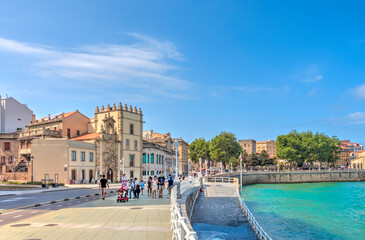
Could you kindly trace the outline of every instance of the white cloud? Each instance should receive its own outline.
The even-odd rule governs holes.
[[[321,75],[317,75],[313,76],[303,79],[302,82],[312,83],[313,82],[317,82],[321,80],[322,78],[323,80],[323,76]]]
[[[357,98],[364,99],[365,97],[365,84],[363,84],[354,89],[354,93]]]
[[[233,90],[237,90],[246,92],[247,93],[265,92],[275,92],[279,91],[282,92],[288,92],[290,89],[291,88],[287,86],[283,87],[275,88],[259,86],[245,86],[243,87],[232,87]]]
[[[320,69],[318,65],[317,64],[313,64],[306,68],[299,76],[299,77],[303,83],[312,83],[317,82],[323,79],[323,75],[320,73]]]
[[[346,116],[341,117],[337,117],[326,119],[329,121],[333,123],[333,124],[348,125],[365,124],[365,113],[361,112],[354,112],[356,113],[352,113]]]
[[[90,81],[108,83],[120,87],[131,87],[153,93],[158,93],[163,96],[174,97],[188,97],[182,92],[190,89],[191,83],[178,77],[180,68],[176,65],[176,61],[180,61],[184,60],[184,55],[176,49],[173,43],[166,41],[159,41],[143,35],[134,33],[128,33],[135,41],[135,43],[122,45],[111,44],[86,45],[67,51],[61,50],[54,47],[25,43],[7,39],[0,38],[0,57],[2,52],[5,52],[20,56],[27,56],[28,62],[32,72],[50,81],[55,80],[60,78],[73,84],[77,82],[83,84]],[[139,93],[133,96],[138,96]]]

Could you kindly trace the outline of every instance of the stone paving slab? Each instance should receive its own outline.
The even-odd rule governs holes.
[[[168,198],[158,199],[152,199],[143,195],[140,199],[132,199],[128,202],[124,203],[116,203],[116,195],[102,200],[98,200],[47,213],[0,227],[0,240],[5,239],[19,240],[32,239],[39,239],[43,240],[50,239],[64,240],[81,239],[85,239],[89,240],[94,239],[134,239],[138,240],[149,239],[172,239],[172,234],[170,222],[170,201]],[[24,226],[18,225],[21,224],[31,224]]]

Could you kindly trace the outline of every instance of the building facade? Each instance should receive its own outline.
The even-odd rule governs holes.
[[[244,151],[246,151],[247,154],[256,153],[256,140],[252,139],[248,139],[244,140],[238,140],[238,142],[241,146]]]
[[[147,140],[144,140],[143,145],[143,164],[142,168],[145,169],[142,171],[144,180],[149,176],[157,176],[163,173],[166,177],[173,172],[173,166],[175,159],[175,153],[172,149],[171,144],[171,140],[170,143],[164,146],[156,143],[151,139]]]
[[[266,141],[262,141],[256,142],[256,151],[257,153],[261,153],[264,149],[267,152],[271,159],[272,158],[276,156],[276,141],[274,140],[268,140]]]
[[[95,108],[95,118],[89,120],[88,129],[88,133],[78,137],[73,138],[70,140],[79,141],[94,142],[96,145],[96,170],[95,170],[99,177],[104,174],[113,181],[120,181],[122,174],[126,174],[128,178],[133,177],[142,178],[142,173],[143,125],[143,117],[141,109],[137,110],[137,108],[131,106],[128,108],[126,104],[123,108],[120,102],[117,108],[114,102],[111,108],[109,104],[105,109],[103,106]]]
[[[354,169],[359,169],[364,170],[365,168],[365,151],[359,151],[358,153],[358,157],[352,160],[351,159],[351,163],[349,167],[349,168]]]
[[[351,160],[356,158],[358,157],[358,153],[362,151],[363,149],[363,145],[358,143],[351,143],[350,140],[342,140],[341,143],[340,156],[340,160],[338,160],[336,164],[340,166],[350,167],[348,166],[351,164]]]
[[[33,111],[29,109],[26,105],[21,103],[14,99],[15,98],[10,97],[2,99],[0,95],[0,133],[12,133],[17,131],[21,131],[25,130],[25,126],[31,121],[33,120]]]
[[[3,180],[7,180],[14,179],[14,175],[15,171],[17,158],[18,158],[19,148],[18,134],[16,133],[0,133],[0,182]]]

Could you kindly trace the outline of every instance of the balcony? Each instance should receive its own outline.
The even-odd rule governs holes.
[[[24,149],[20,149],[20,154],[23,155],[27,155],[31,154],[31,149],[30,148],[26,148]]]
[[[41,137],[45,136],[48,137],[61,138],[62,136],[62,134],[60,130],[52,130],[46,129],[42,128],[44,129],[29,130],[24,132],[20,132],[19,135],[19,139],[29,139]]]

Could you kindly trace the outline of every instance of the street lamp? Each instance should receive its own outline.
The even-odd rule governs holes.
[[[149,158],[148,153],[148,149],[146,149],[146,182],[148,182],[148,164]]]
[[[32,156],[30,157],[31,163],[31,170],[32,168],[31,175],[31,181],[33,184],[33,165],[34,157]]]
[[[202,158],[200,158],[199,161],[200,166],[199,171],[201,177],[202,175],[201,166],[202,162]]]
[[[176,178],[178,181],[179,177],[178,179],[179,171],[178,156],[178,151],[179,143],[177,139],[176,139],[174,143],[173,144],[175,148],[176,154]]]

